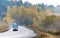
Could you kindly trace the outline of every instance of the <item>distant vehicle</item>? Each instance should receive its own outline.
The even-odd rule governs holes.
[[[13,31],[18,31],[18,27],[17,23],[13,23],[12,25],[13,29]]]

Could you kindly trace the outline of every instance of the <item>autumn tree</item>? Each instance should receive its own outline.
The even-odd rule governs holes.
[[[11,16],[10,15],[11,11],[11,7],[9,5],[7,8],[6,16],[7,17],[3,18],[3,20],[8,22],[10,20]]]
[[[38,25],[36,17],[34,17],[33,20],[33,28],[34,28],[38,29]]]
[[[11,7],[9,6],[8,5],[6,15],[3,19],[3,21],[4,21],[10,25],[13,23],[14,19],[11,18]]]
[[[24,20],[24,12],[23,14],[24,10],[24,6],[22,5],[20,6],[16,7],[18,6],[14,6],[12,7],[11,18],[15,20],[17,20],[15,21],[19,24],[23,24],[22,23]]]
[[[57,17],[53,15],[49,16],[46,16],[44,20],[43,21],[43,26],[45,27],[50,25],[55,21],[53,20]]]
[[[48,16],[52,14],[50,9],[47,8],[45,12],[45,15]]]

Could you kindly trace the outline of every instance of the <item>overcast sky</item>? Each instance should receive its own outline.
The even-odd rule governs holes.
[[[60,0],[22,0],[23,2],[27,1],[33,4],[43,3],[46,4],[50,5],[51,4],[55,6],[60,5]]]

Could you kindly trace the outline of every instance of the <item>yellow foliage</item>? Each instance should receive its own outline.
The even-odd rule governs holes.
[[[33,20],[33,26],[34,28],[38,28],[38,25],[36,17],[34,17]]]
[[[17,10],[18,14],[22,15],[20,14],[24,13],[24,9],[26,8],[22,5],[20,6],[18,6]]]
[[[4,29],[2,26],[2,24],[0,27],[0,31]]]
[[[11,12],[11,7],[9,5],[7,8],[7,12]]]
[[[7,13],[5,18],[4,19],[4,20],[9,21],[10,19],[10,13]]]
[[[50,9],[46,9],[45,13],[47,16],[51,15],[51,10]]]
[[[2,19],[5,21],[9,21],[10,17],[11,7],[9,6],[8,5],[7,10],[6,17]]]
[[[44,16],[44,13],[40,12],[39,14],[40,16]]]
[[[11,14],[17,13],[17,7],[15,6],[13,6],[11,12]]]
[[[38,13],[39,6],[34,6],[30,5],[30,6],[26,8],[24,5],[22,5],[20,6],[16,7],[18,6],[12,6],[12,9],[9,5],[7,8],[7,10],[6,17],[3,19],[9,22],[12,22],[13,20],[12,21],[11,16],[14,16],[12,18],[13,18],[17,17],[15,18],[19,17],[20,17],[20,15],[22,20],[22,16],[23,18],[29,17],[29,18],[34,20],[33,21],[34,28],[37,28],[38,27],[38,23],[37,22],[43,19],[45,15],[51,15],[51,11],[48,9],[47,8],[44,14],[41,10],[43,9],[41,7],[39,12]],[[20,18],[17,18],[19,19],[20,19]],[[40,13],[40,11],[41,11],[41,12]],[[23,20],[24,20],[25,19],[23,19]],[[16,19],[16,20],[17,20],[17,19]]]
[[[0,22],[0,32],[4,32],[7,31],[9,28],[7,24],[3,22]],[[6,29],[7,27],[8,29]]]
[[[39,15],[37,16],[39,21],[42,20],[42,16]]]
[[[11,19],[11,7],[9,6],[8,5],[7,10],[6,17],[3,18],[4,21],[10,22],[14,21]],[[15,12],[14,10],[17,10],[15,6],[14,6],[13,12],[14,11]]]

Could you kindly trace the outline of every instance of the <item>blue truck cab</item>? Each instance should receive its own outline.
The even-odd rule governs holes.
[[[17,23],[13,23],[12,25],[13,29],[13,31],[18,31],[18,27]]]

